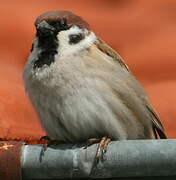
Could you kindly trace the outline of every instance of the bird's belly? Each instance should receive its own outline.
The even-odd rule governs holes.
[[[111,107],[108,103],[104,97],[100,95],[100,93],[87,90],[86,94],[81,91],[77,94],[72,95],[62,98],[58,96],[54,98],[44,99],[38,104],[43,104],[44,106],[36,108],[40,117],[41,123],[47,134],[50,138],[57,140],[61,140],[67,142],[78,142],[85,141],[90,138],[99,138],[104,136],[108,136],[115,140],[132,139],[137,139],[140,137],[144,137],[141,124],[137,124],[141,127],[141,131],[136,131],[135,128],[137,121],[134,116],[131,116],[128,111],[124,112],[120,110],[125,106],[116,98],[112,97],[108,100],[111,102]],[[117,109],[114,113],[112,109],[112,103]]]
[[[108,136],[115,140],[130,139],[144,139],[148,137],[145,134],[145,124],[141,124],[144,122],[148,123],[148,116],[142,110],[142,105],[135,111],[139,111],[140,116],[136,115],[133,110],[134,106],[129,107],[130,105],[129,103],[125,104],[123,99],[115,93],[112,90],[108,83],[106,83],[97,79],[83,79],[80,77],[79,81],[74,79],[68,83],[65,83],[61,86],[57,87],[53,87],[49,90],[41,90],[32,100],[40,118],[41,123],[47,134],[49,136],[53,139],[58,140],[69,142],[76,142],[85,141],[89,138],[96,138],[106,136]],[[137,99],[136,103],[141,103]],[[152,128],[149,124],[147,128]],[[138,118],[143,118],[142,121]],[[32,95],[37,93],[31,93]]]
[[[106,134],[103,129],[102,129],[97,125],[89,121],[89,119],[83,118],[82,117],[81,121],[78,120],[73,118],[71,119],[69,118],[59,119],[50,115],[52,119],[48,122],[48,119],[42,118],[42,121],[41,119],[44,129],[45,129],[47,134],[51,139],[64,141],[67,142],[84,142],[90,138],[100,138],[106,135]]]
[[[94,105],[93,104],[88,107],[83,107],[86,105],[84,104],[75,103],[73,106],[67,106],[62,107],[62,109],[57,111],[57,113],[51,111],[43,108],[40,117],[41,123],[43,126],[48,136],[55,140],[61,140],[67,142],[81,142],[85,141],[90,138],[100,138],[104,136],[108,136],[112,137],[112,135],[114,139],[122,139],[127,135],[124,133],[122,133],[121,127],[120,125],[113,115],[108,112],[108,109],[106,110],[100,107],[96,109]]]

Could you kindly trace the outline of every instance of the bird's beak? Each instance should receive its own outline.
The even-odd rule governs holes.
[[[42,37],[46,37],[54,35],[55,31],[55,28],[47,23],[46,21],[44,21],[40,22],[39,24],[37,24],[36,28],[37,32],[37,36]]]

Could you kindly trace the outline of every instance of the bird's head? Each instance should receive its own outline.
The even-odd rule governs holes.
[[[61,58],[62,57],[63,58],[67,56],[71,56],[75,54],[79,54],[82,51],[89,49],[90,46],[95,42],[96,38],[95,34],[91,31],[89,24],[86,22],[80,17],[68,11],[50,11],[41,15],[37,18],[35,22],[36,32],[36,37],[33,43],[33,47],[31,51],[37,56],[35,59],[34,64],[34,68],[39,68],[44,66],[44,65],[48,66],[55,61],[55,57],[56,55]]]

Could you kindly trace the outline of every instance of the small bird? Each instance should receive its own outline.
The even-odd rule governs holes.
[[[52,140],[75,143],[80,142],[99,142],[99,146],[96,155],[99,158],[103,150],[106,150],[108,143],[112,140],[152,139],[159,137],[166,138],[163,128],[158,116],[154,111],[148,100],[147,96],[143,89],[132,74],[120,55],[96,35],[91,29],[88,23],[78,16],[68,11],[49,11],[39,16],[35,21],[36,35],[33,41],[31,52],[27,62],[24,68],[23,76],[26,90],[31,101],[38,115],[42,126],[46,132],[46,135]]]

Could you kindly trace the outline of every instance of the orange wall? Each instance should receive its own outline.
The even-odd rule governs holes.
[[[43,133],[40,127],[35,114],[25,94],[21,78],[23,66],[27,57],[35,31],[33,24],[35,17],[44,12],[50,10],[70,10],[83,17],[87,20],[97,34],[119,52],[135,75],[145,88],[149,95],[154,106],[159,114],[164,125],[167,133],[170,138],[176,137],[176,75],[176,53],[175,49],[176,43],[176,0],[117,0],[88,0],[63,0],[32,0],[28,1],[16,0],[7,0],[1,2],[0,23],[0,81],[0,137],[29,139],[34,139],[40,137]]]

